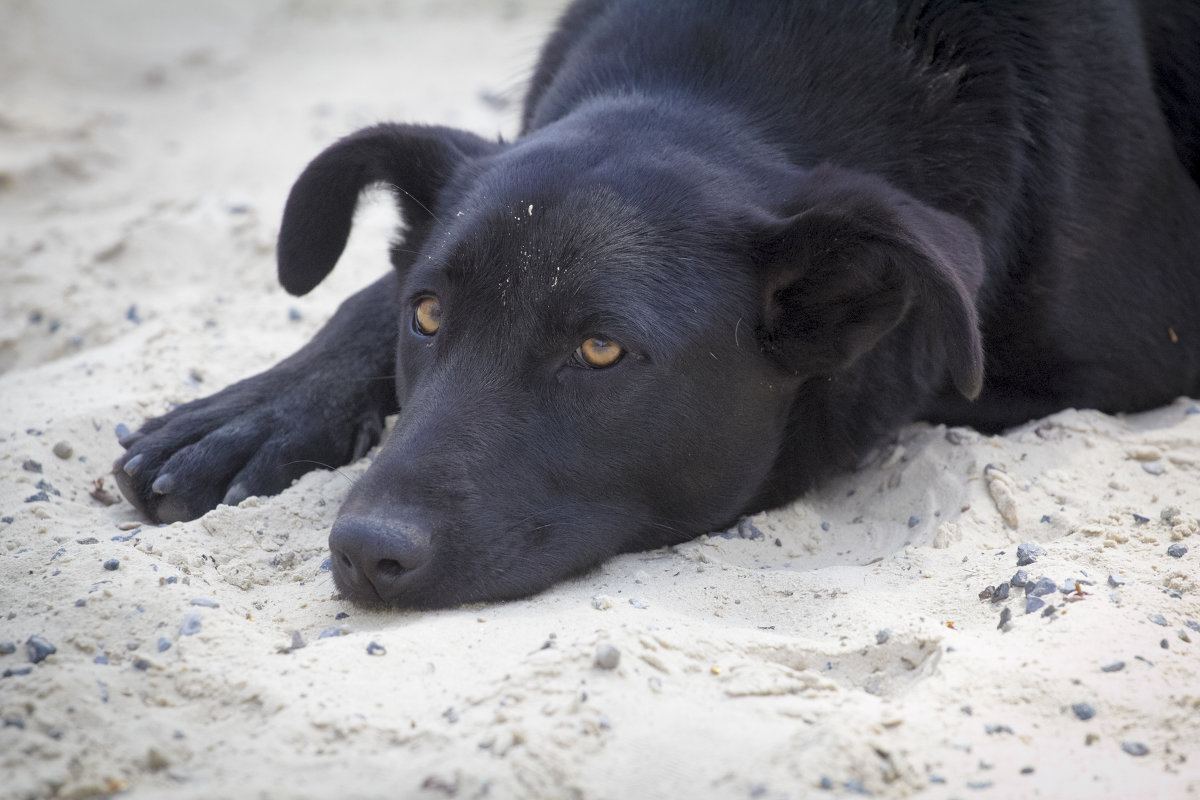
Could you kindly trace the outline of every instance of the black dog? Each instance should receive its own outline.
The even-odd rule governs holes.
[[[360,457],[378,440],[385,416],[400,411],[394,430],[346,501],[330,537],[335,582],[346,597],[366,605],[437,606],[526,595],[621,552],[676,543],[796,497],[832,471],[847,468],[899,426],[918,417],[996,430],[1067,406],[1140,410],[1200,389],[1200,5],[1181,2],[1014,0],[869,0],[749,2],[742,0],[585,0],[570,7],[544,49],[526,100],[522,136],[509,144],[435,126],[381,125],[353,133],[318,156],[297,180],[287,203],[278,246],[279,279],[294,294],[309,292],[332,269],[344,248],[359,192],[373,183],[392,187],[408,228],[388,276],[348,300],[312,342],[273,369],[155,419],[127,438],[114,471],[126,496],[153,519],[184,520],[250,495],[279,492],[316,460],[335,466]]]

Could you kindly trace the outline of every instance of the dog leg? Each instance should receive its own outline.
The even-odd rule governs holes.
[[[394,379],[398,278],[393,272],[345,301],[324,328],[302,349],[273,368],[146,422],[139,430],[119,440],[126,452],[114,462],[113,473],[124,496],[150,518],[163,523],[196,518],[221,503],[236,504],[250,495],[271,495],[285,489],[299,476],[317,467],[334,468],[361,457],[381,436],[385,416],[396,411]]]

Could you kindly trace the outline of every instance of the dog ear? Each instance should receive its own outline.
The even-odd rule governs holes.
[[[982,279],[983,267],[979,238],[967,222],[927,206],[877,178],[825,165],[809,172],[800,201],[805,210],[773,224],[764,248],[764,313],[759,334],[765,350],[794,375],[833,374],[851,365],[904,323],[915,316],[913,355],[923,363],[941,358],[958,391],[971,400],[982,390],[983,352],[974,301]]]
[[[293,185],[285,207],[277,248],[278,278],[287,291],[300,296],[313,289],[333,268],[346,245],[360,191],[379,182],[391,186],[407,222],[414,228],[432,216],[438,191],[446,184],[462,162],[492,151],[501,146],[467,132],[444,127],[389,124],[368,127],[341,139],[312,160]]]

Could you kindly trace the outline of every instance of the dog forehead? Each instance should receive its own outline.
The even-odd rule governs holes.
[[[592,333],[625,331],[647,341],[684,338],[711,323],[707,317],[734,303],[733,295],[743,294],[733,287],[729,267],[705,245],[704,236],[678,225],[667,230],[609,189],[594,186],[585,192],[549,197],[532,193],[473,211],[455,210],[439,259],[443,279],[450,288],[450,304],[475,320],[502,323],[506,329],[523,328],[579,333],[590,327]]]

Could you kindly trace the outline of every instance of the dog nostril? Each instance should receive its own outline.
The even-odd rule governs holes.
[[[353,569],[353,563],[349,556],[345,553],[341,553],[340,557],[342,565],[348,570]]]
[[[381,576],[394,579],[402,577],[408,571],[399,561],[392,559],[381,559],[376,566],[377,572]]]

